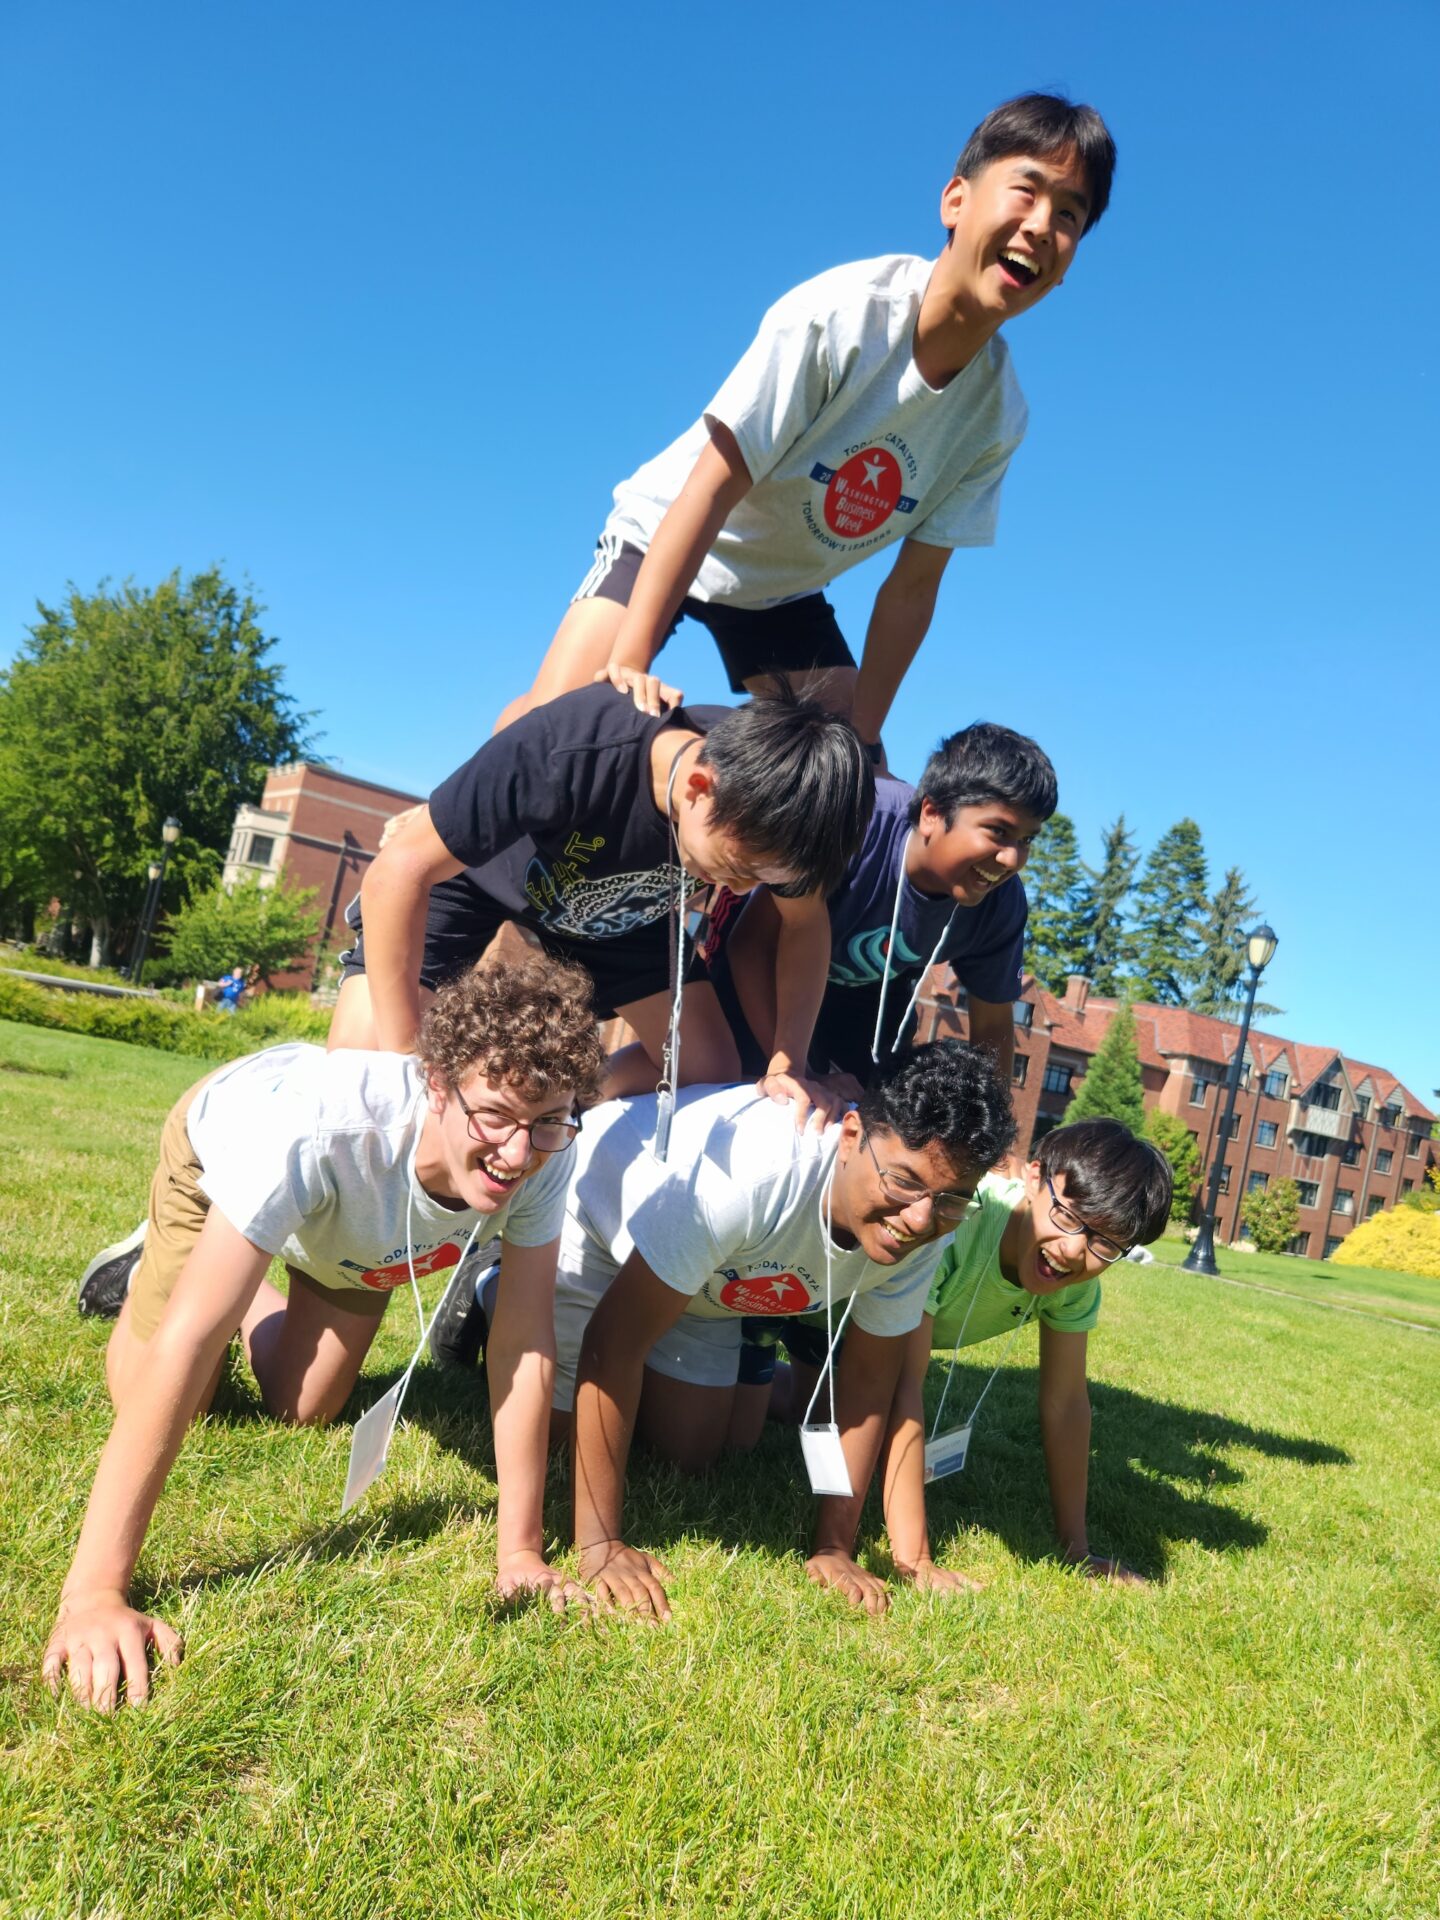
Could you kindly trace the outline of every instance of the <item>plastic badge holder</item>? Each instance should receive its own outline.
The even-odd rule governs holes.
[[[924,1449],[924,1482],[928,1484],[963,1470],[973,1429],[973,1421],[931,1437]]]
[[[831,1422],[802,1425],[800,1432],[801,1447],[813,1494],[819,1496],[852,1497],[853,1490],[837,1423]]]
[[[408,1382],[408,1374],[393,1385],[357,1422],[353,1431],[349,1464],[341,1511],[343,1517],[384,1469],[391,1439],[398,1420],[404,1389]]]

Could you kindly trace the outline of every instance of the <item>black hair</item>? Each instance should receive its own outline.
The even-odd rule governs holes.
[[[874,775],[870,758],[849,721],[812,699],[798,695],[783,675],[773,675],[775,691],[729,712],[706,734],[699,758],[713,773],[713,824],[730,830],[744,850],[793,871],[793,883],[772,890],[790,896],[835,889],[862,844],[874,807]]]
[[[910,806],[911,825],[918,824],[922,802],[928,799],[942,815],[948,828],[960,807],[1000,802],[1028,812],[1041,822],[1054,814],[1058,801],[1058,786],[1052,761],[1033,739],[994,723],[979,721],[943,740],[927,762]]]
[[[1159,1237],[1169,1219],[1174,1177],[1168,1160],[1155,1144],[1136,1136],[1117,1119],[1095,1118],[1055,1129],[1041,1139],[1034,1154],[1043,1174],[1052,1179],[1058,1172],[1065,1177],[1065,1201],[1090,1224],[1128,1244],[1147,1244]]]
[[[866,1130],[881,1129],[895,1133],[911,1151],[937,1145],[955,1166],[988,1170],[1008,1151],[1017,1136],[1010,1091],[991,1049],[947,1038],[916,1047],[883,1066],[858,1103],[859,1117]]]
[[[1084,233],[1094,229],[1107,207],[1116,163],[1115,143],[1098,111],[1087,105],[1073,103],[1060,94],[1026,93],[995,107],[972,132],[956,164],[955,175],[972,179],[993,162],[1015,154],[1051,157],[1073,149],[1087,178],[1090,193]]]

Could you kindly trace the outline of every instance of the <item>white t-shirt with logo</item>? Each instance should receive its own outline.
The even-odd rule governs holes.
[[[484,1220],[476,1243],[496,1232],[515,1246],[543,1246],[560,1234],[574,1148],[555,1154],[494,1214],[447,1207],[429,1195],[415,1178],[415,1161],[426,1109],[424,1070],[416,1056],[354,1050],[327,1052],[316,1044],[281,1044],[228,1065],[202,1088],[186,1115],[189,1138],[203,1172],[197,1184],[239,1233],[329,1288],[387,1292],[409,1281],[411,1252],[417,1278],[458,1263],[475,1225]]]
[[[791,1315],[825,1308],[827,1235],[821,1220],[821,1196],[840,1143],[840,1125],[797,1133],[792,1108],[758,1096],[752,1086],[685,1089],[679,1097],[665,1164],[652,1156],[656,1103],[654,1096],[606,1103],[586,1113],[577,1149],[561,1252],[561,1290],[568,1270],[583,1272],[592,1301],[636,1249],[661,1281],[689,1298],[684,1315],[712,1321],[752,1315]],[[874,1263],[859,1249],[830,1244],[831,1297],[838,1310],[854,1294],[853,1323],[875,1336],[902,1335],[918,1325],[944,1240],[921,1245],[892,1266]]]
[[[756,338],[695,425],[616,488],[606,530],[646,550],[707,442],[709,424],[719,421],[733,432],[750,473],[753,489],[731,513],[689,591],[694,598],[759,609],[811,592],[870,554],[907,537],[942,548],[993,545],[1001,482],[1027,424],[1027,409],[1004,342],[997,333],[942,390],[930,387],[913,363],[913,332],[934,263],[912,255],[890,255],[829,270],[787,293],[766,313]]]

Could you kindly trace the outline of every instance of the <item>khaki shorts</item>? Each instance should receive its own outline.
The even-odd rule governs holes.
[[[212,1074],[187,1091],[173,1107],[162,1130],[159,1161],[151,1186],[146,1236],[129,1291],[129,1327],[133,1336],[145,1342],[155,1333],[183,1267],[198,1240],[211,1204],[198,1185],[202,1169],[191,1144],[185,1117],[191,1105]],[[389,1304],[390,1294],[328,1287],[287,1263],[286,1269],[291,1285],[306,1289],[340,1310],[377,1319]]]

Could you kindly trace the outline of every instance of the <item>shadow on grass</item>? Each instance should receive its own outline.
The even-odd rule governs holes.
[[[1215,1553],[1255,1550],[1270,1536],[1263,1518],[1238,1509],[1229,1495],[1247,1481],[1236,1453],[1254,1452],[1313,1468],[1350,1465],[1351,1455],[1330,1443],[1249,1425],[1213,1411],[1156,1400],[1120,1387],[1091,1382],[1093,1426],[1089,1510],[1091,1541],[1153,1579],[1165,1575],[1172,1546],[1187,1541]],[[727,1457],[709,1474],[691,1479],[638,1452],[632,1458],[626,1486],[626,1537],[661,1554],[690,1539],[787,1556],[806,1550],[815,1515],[794,1430],[771,1426],[752,1455]],[[955,1535],[976,1526],[995,1535],[1022,1561],[1044,1561],[1055,1551],[1038,1423],[1035,1369],[1002,1372],[988,1396],[965,1473],[934,1484],[927,1495],[932,1542],[939,1553]],[[341,1559],[364,1546],[415,1544],[450,1525],[494,1512],[493,1494],[477,1500],[386,1501],[382,1484],[368,1502],[343,1519],[243,1562],[199,1574],[182,1584],[189,1589],[242,1579],[297,1558]],[[403,1418],[493,1483],[494,1452],[483,1370],[444,1371],[422,1365],[412,1377]],[[262,1412],[252,1381],[233,1367],[217,1397],[213,1420],[248,1421]],[[553,1458],[547,1484],[545,1524],[552,1539],[569,1537],[568,1471]],[[363,1378],[336,1425],[351,1425],[401,1376],[399,1367]],[[960,1365],[950,1391],[949,1406],[968,1410],[986,1380],[988,1368]],[[935,1361],[927,1381],[927,1416],[933,1413],[949,1362]],[[862,1541],[881,1536],[880,1505],[872,1492],[861,1528]]]

